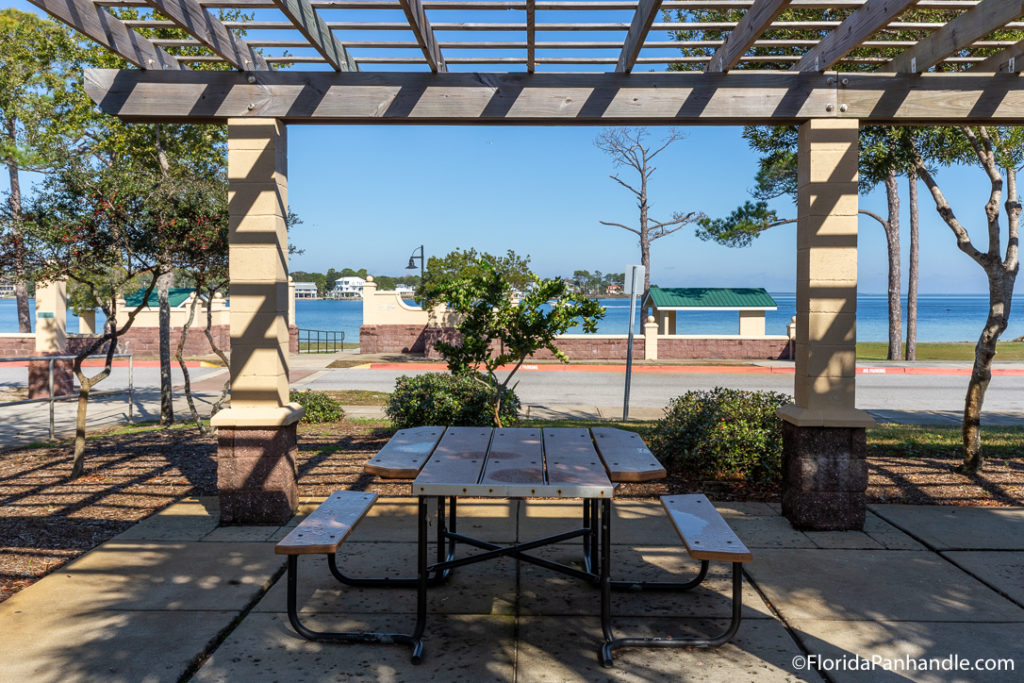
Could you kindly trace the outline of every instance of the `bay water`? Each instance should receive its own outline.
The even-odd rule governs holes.
[[[987,313],[987,296],[976,294],[925,294],[918,297],[918,342],[976,341],[984,324]],[[297,325],[304,329],[344,331],[347,342],[358,342],[362,313],[362,300],[297,300],[296,305]],[[888,337],[888,308],[886,294],[863,294],[858,297],[858,339],[862,341],[886,341]],[[738,313],[726,311],[682,312],[678,314],[677,330],[678,334],[736,334],[738,327]],[[629,300],[625,298],[599,299],[607,312],[597,328],[599,334],[626,334],[629,315]],[[795,293],[771,293],[778,304],[778,310],[766,313],[766,333],[784,335],[789,321],[795,314]],[[1001,339],[1007,340],[1024,336],[1024,301],[1018,295],[1014,300],[1010,324]],[[14,299],[0,299],[0,332],[17,332],[16,308]],[[68,312],[68,332],[78,332],[78,317]],[[635,333],[641,334],[640,315],[638,310],[634,328]],[[102,325],[102,314],[97,314],[97,324]]]

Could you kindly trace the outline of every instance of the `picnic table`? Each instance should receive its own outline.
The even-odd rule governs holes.
[[[739,565],[751,557],[704,496],[675,496],[662,501],[690,554],[702,563],[695,579],[684,582],[611,581],[611,502],[619,482],[657,480],[667,473],[636,433],[614,428],[543,428],[423,427],[398,431],[378,454],[365,463],[364,471],[389,479],[412,479],[411,492],[417,499],[417,558],[415,576],[400,578],[351,578],[338,570],[334,555],[346,536],[373,504],[376,495],[340,490],[310,517],[306,531],[301,526],[278,545],[278,552],[289,555],[289,616],[297,632],[307,638],[345,642],[411,643],[414,663],[422,659],[422,640],[427,620],[427,593],[430,587],[445,581],[456,568],[506,556],[589,582],[599,589],[603,640],[599,657],[604,666],[612,665],[612,651],[621,647],[674,646],[713,646],[730,639],[739,624],[741,575]],[[416,624],[411,634],[317,633],[300,624],[294,602],[297,554],[327,552],[331,570],[341,582],[356,586],[415,587],[417,592]],[[617,638],[612,631],[611,590],[688,590],[702,583],[711,560],[733,561],[733,620],[725,633],[714,638]],[[458,532],[458,500],[468,498],[581,499],[579,526],[547,536],[503,545]],[[537,548],[582,538],[582,569],[533,555]],[[429,502],[434,502],[436,521],[436,558],[428,560]],[[456,556],[457,547],[473,548],[478,552]]]

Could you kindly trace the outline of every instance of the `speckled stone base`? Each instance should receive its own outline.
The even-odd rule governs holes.
[[[296,424],[280,427],[221,427],[218,431],[218,484],[222,524],[285,524],[293,515],[298,503],[298,491],[295,461],[297,452]]]
[[[810,530],[859,530],[863,527],[866,511],[867,468],[866,461],[866,434],[864,428],[830,427],[800,427],[783,421],[783,464],[782,511],[795,528]]]

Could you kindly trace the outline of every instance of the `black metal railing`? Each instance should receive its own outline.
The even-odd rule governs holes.
[[[342,350],[345,336],[344,331],[331,331],[304,329],[299,328],[298,333],[298,353],[333,353]]]

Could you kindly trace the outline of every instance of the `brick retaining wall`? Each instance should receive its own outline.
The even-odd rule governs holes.
[[[658,358],[663,360],[716,359],[775,360],[789,358],[788,342],[784,339],[743,339],[658,337]],[[420,325],[362,325],[360,332],[360,352],[367,354],[390,353],[423,353],[429,358],[441,357],[433,348],[434,341],[443,335],[458,338],[449,328],[424,327]],[[623,335],[564,335],[556,343],[573,361],[600,360],[622,360],[626,358],[627,337]],[[645,351],[645,338],[640,334],[634,337],[633,356],[635,360],[643,360]],[[553,358],[553,354],[543,349],[532,358],[540,360]]]
[[[131,353],[137,358],[156,358],[159,354],[159,328],[141,328],[130,328],[126,334],[118,338],[118,345],[123,352]],[[0,356],[29,356],[35,354],[35,342],[34,335],[0,335]],[[185,356],[204,356],[213,354],[204,331],[205,327],[197,326],[190,328],[184,351]],[[214,339],[220,348],[227,352],[230,352],[230,329],[228,325],[215,325],[212,329]],[[65,354],[74,355],[95,337],[84,335],[69,335]],[[180,335],[180,330],[172,328],[170,337],[172,358],[176,350]]]

